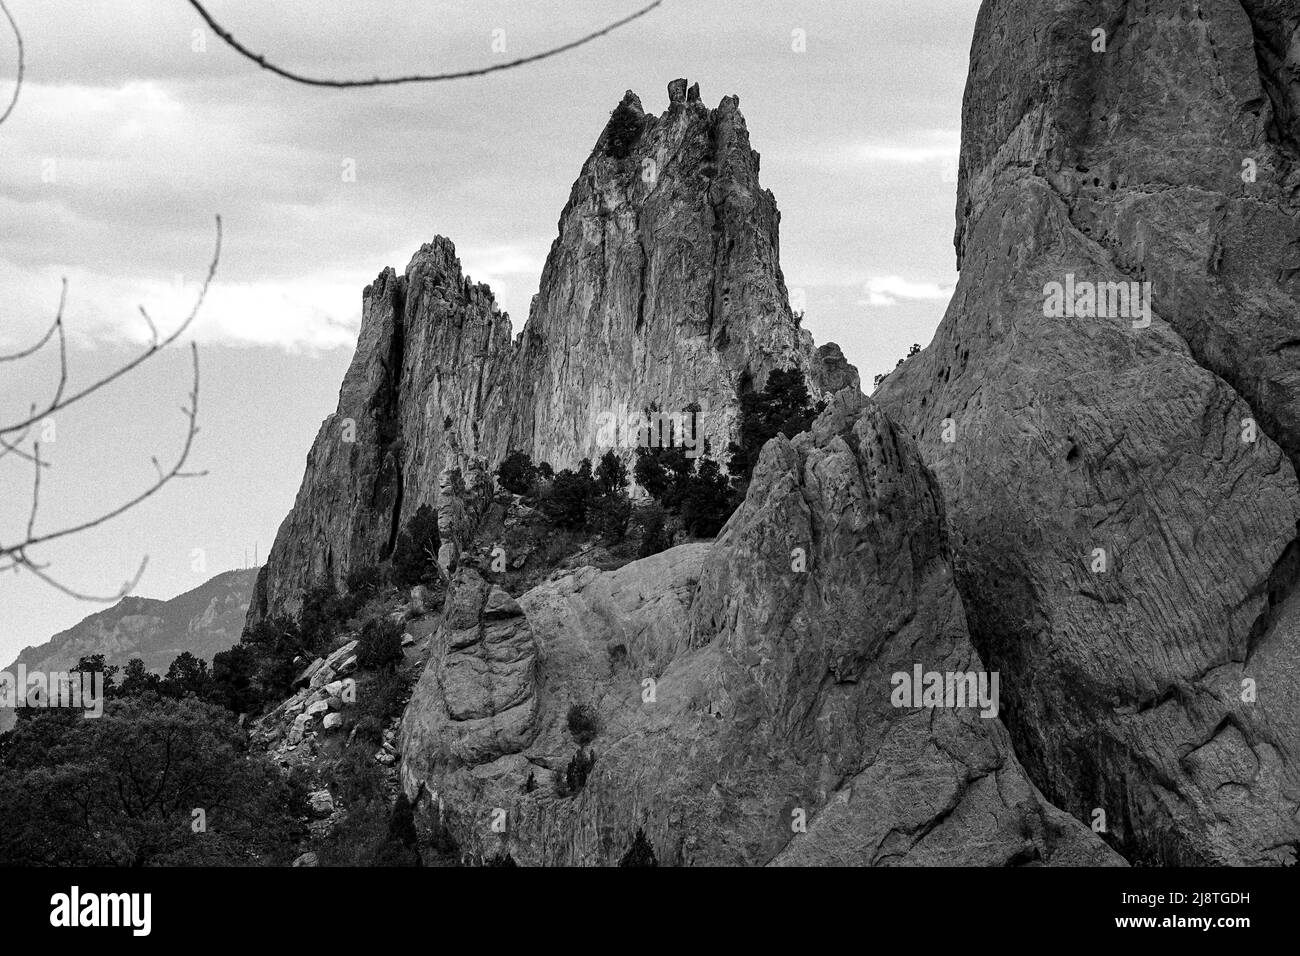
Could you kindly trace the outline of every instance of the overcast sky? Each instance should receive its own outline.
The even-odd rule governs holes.
[[[140,304],[166,329],[187,311],[211,256],[216,213],[224,217],[225,241],[217,282],[193,330],[201,349],[200,433],[192,464],[209,474],[173,485],[144,506],[108,525],[42,552],[54,572],[76,588],[111,592],[149,555],[139,594],[168,598],[266,551],[300,484],[305,457],[322,418],[331,411],[357,335],[361,289],[388,264],[402,270],[418,246],[438,233],[453,239],[468,274],[490,284],[519,331],[573,179],[625,89],[636,90],[648,111],[663,112],[670,79],[698,81],[707,105],[735,92],[782,214],[781,257],[786,279],[817,342],[838,341],[867,384],[915,343],[929,342],[956,278],[952,242],[961,97],[978,0],[673,0],[621,31],[561,57],[476,80],[336,92],[290,84],[238,57],[209,32],[184,0],[7,0],[25,40],[27,75],[16,109],[0,134],[0,354],[26,345],[48,326],[66,275],[73,385],[105,372],[148,338]],[[252,49],[301,72],[343,77],[463,69],[538,52],[633,11],[644,0],[375,0],[368,2],[213,0],[209,9]],[[110,506],[151,481],[154,455],[166,463],[183,440],[189,357],[177,349],[56,420],[37,529],[52,529]],[[99,608],[58,596],[28,575],[0,577],[0,665]],[[7,420],[53,390],[57,368],[53,355],[0,367],[0,414]],[[30,469],[11,455],[0,462],[0,541],[11,540],[26,524]],[[14,64],[14,40],[0,35],[0,101],[7,101]],[[793,50],[795,30],[806,32],[806,52]]]

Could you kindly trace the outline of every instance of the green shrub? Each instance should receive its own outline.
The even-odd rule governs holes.
[[[577,529],[586,526],[588,506],[594,493],[594,483],[590,477],[565,469],[556,475],[549,489],[540,501],[540,511],[553,523],[566,529]],[[588,473],[591,467],[588,461],[587,466]]]
[[[666,517],[664,508],[655,502],[640,509],[639,521],[640,527],[640,544],[637,557],[642,558],[661,552],[671,546],[671,539],[666,529]]]
[[[348,595],[364,601],[374,596],[379,591],[382,584],[382,573],[379,567],[374,565],[367,565],[351,570],[347,575],[345,584]]]
[[[602,457],[596,468],[594,476],[600,493],[607,496],[624,491],[629,486],[627,467],[615,451],[609,450]]]
[[[657,861],[651,845],[645,836],[642,828],[638,828],[632,845],[622,858],[619,865],[623,867],[658,867]]]
[[[116,692],[117,696],[125,697],[138,696],[151,692],[157,692],[161,690],[162,678],[158,675],[148,671],[142,659],[138,658],[130,659],[122,672],[122,679]]]
[[[598,715],[594,707],[589,704],[574,704],[568,710],[566,720],[568,730],[580,747],[585,747],[597,737],[600,728]]]
[[[160,685],[161,691],[171,697],[178,698],[190,695],[206,699],[210,695],[212,678],[206,661],[196,657],[190,651],[185,651],[174,659]]]
[[[420,584],[430,584],[438,579],[438,565],[437,560],[440,544],[436,511],[428,504],[422,504],[411,517],[398,537],[391,559],[391,570],[394,584],[404,589]]]
[[[497,470],[496,475],[499,485],[511,494],[526,495],[533,491],[539,476],[539,468],[533,464],[530,457],[522,451],[514,450],[502,461]]]
[[[596,755],[594,751],[587,753],[580,749],[575,754],[566,767],[563,779],[563,795],[574,795],[582,790],[596,761]]]
[[[764,444],[779,433],[791,438],[808,429],[825,404],[813,404],[803,374],[797,369],[771,371],[762,392],[747,391],[740,395],[741,417],[738,442],[731,442],[728,447],[729,457],[727,466],[732,479],[742,488],[751,476]]]
[[[632,510],[631,501],[625,493],[620,492],[599,497],[593,500],[588,506],[588,523],[592,529],[611,542],[621,541],[625,537]]]
[[[739,503],[733,494],[726,476],[722,475],[719,465],[709,457],[699,459],[695,472],[685,481],[680,504],[682,523],[688,534],[704,537],[712,537],[717,535]]]
[[[621,102],[613,111],[607,126],[607,133],[604,152],[607,156],[617,159],[623,159],[630,155],[632,148],[641,136],[643,119],[625,102]]]
[[[402,633],[400,626],[387,618],[376,618],[369,621],[363,629],[357,645],[357,665],[364,670],[378,670],[392,668],[404,658],[401,645]]]
[[[382,744],[384,726],[379,717],[373,714],[367,713],[358,720],[353,732],[353,739],[358,742],[378,746]]]
[[[412,679],[405,677],[396,667],[380,671],[368,679],[363,686],[358,688],[358,710],[363,720],[366,716],[374,717],[382,726],[386,726],[401,715],[409,698],[412,683]]]

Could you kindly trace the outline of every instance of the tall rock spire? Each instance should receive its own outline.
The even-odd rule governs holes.
[[[723,450],[736,422],[738,390],[761,387],[772,369],[811,366],[812,340],[794,318],[779,264],[779,215],[773,195],[759,184],[759,162],[735,97],[725,97],[716,110],[702,105],[697,87],[680,78],[669,85],[669,109],[661,116],[645,115],[639,99],[630,90],[616,108],[570,193],[522,339],[519,380],[528,389],[515,409],[512,445],[531,449],[536,458],[567,464],[600,451],[598,415],[639,413],[652,403],[664,411],[679,411],[692,403],[702,407],[705,432],[716,451]]]
[[[620,420],[625,441],[627,420],[652,406],[669,413],[699,405],[701,429],[719,458],[734,435],[741,391],[761,387],[773,369],[802,368],[815,395],[858,384],[856,372],[833,346],[818,353],[791,311],[778,259],[778,215],[773,195],[758,184],[759,162],[734,95],[710,110],[684,78],[669,85],[669,108],[659,117],[645,112],[637,95],[629,90],[612,114],[570,193],[527,321],[515,341],[488,288],[465,278],[451,241],[439,237],[419,250],[401,277],[388,268],[364,294],[362,330],[335,414],[326,420],[314,443],[294,509],[282,525],[260,581],[249,619],[295,608],[304,588],[320,580],[341,583],[349,570],[380,562],[391,552],[400,527],[421,504],[438,504],[440,473],[475,463],[491,468],[516,448],[559,469],[611,447],[609,423]]]

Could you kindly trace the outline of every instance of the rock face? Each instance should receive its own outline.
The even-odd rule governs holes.
[[[447,469],[491,471],[513,447],[561,469],[616,446],[629,455],[636,442],[635,418],[652,405],[669,414],[700,405],[699,433],[720,455],[735,432],[739,391],[762,387],[772,369],[803,368],[816,397],[857,383],[857,373],[836,349],[817,353],[791,311],[779,264],[778,213],[773,195],[758,184],[759,161],[734,95],[712,110],[700,102],[698,88],[679,80],[670,87],[670,108],[661,116],[648,115],[630,91],[615,111],[573,186],[526,325],[512,344],[508,317],[499,312],[488,289],[464,278],[452,244],[441,236],[419,250],[401,277],[388,268],[365,290],[358,350],[343,383],[337,411],[321,426],[294,508],[279,530],[249,618],[296,611],[302,589],[318,580],[343,581],[349,569],[376,563],[390,554],[402,524],[423,503],[439,504],[439,476]]]
[[[443,468],[460,469],[485,447],[482,423],[494,421],[502,389],[509,387],[510,322],[496,305],[488,288],[464,278],[452,244],[441,237],[419,249],[402,277],[387,268],[363,294],[362,324],[356,354],[341,386],[338,410],[324,422],[311,449],[296,504],[279,529],[249,614],[252,621],[271,613],[296,612],[303,589],[316,580],[341,583],[350,569],[374,564],[391,553],[404,520],[425,503],[435,503]]]
[[[681,546],[604,574],[588,568],[535,588],[515,603],[469,571],[458,574],[447,621],[402,725],[402,780],[429,837],[452,841],[471,859],[511,856],[519,864],[616,864],[642,829],[661,864],[923,864],[1118,863],[1120,859],[1084,826],[1050,805],[1027,779],[995,714],[971,706],[939,710],[893,706],[893,675],[914,670],[981,673],[985,668],[971,645],[947,558],[941,498],[913,445],[867,400],[844,391],[806,434],[766,446],[745,501],[716,543]],[[576,739],[568,713],[583,704],[595,715],[594,740]],[[595,760],[585,785],[561,784],[578,753]]]
[[[752,150],[737,96],[725,97],[717,109],[708,109],[681,79],[670,87],[670,107],[662,116],[645,115],[639,98],[629,91],[613,115],[570,193],[521,342],[516,377],[526,385],[515,413],[511,443],[559,466],[598,453],[603,414],[625,420],[653,403],[666,412],[701,405],[704,433],[717,448],[724,448],[738,410],[737,389],[761,388],[770,370],[810,365],[812,338],[796,325],[779,265],[778,213],[773,195],[759,185],[759,155]]]
[[[462,569],[455,575],[435,650],[418,685],[403,721],[410,735],[435,746],[413,753],[412,765],[430,766],[442,759],[476,766],[522,750],[532,737],[536,715],[535,672],[536,647],[531,630],[518,604],[500,588],[486,583],[474,570]]]
[[[1300,332],[1299,13],[1293,3],[1256,0],[1142,4],[989,0],[979,13],[965,104],[956,243],[962,278],[932,345],[887,378],[876,397],[913,434],[946,496],[956,575],[978,653],[1001,674],[1006,721],[1024,767],[1052,801],[1082,820],[1103,809],[1110,839],[1133,862],[1186,864],[1294,862],[1300,835],[1300,625],[1297,457],[1300,452]],[[1135,283],[1150,316],[1116,298],[1092,309],[1078,283]],[[1070,285],[1082,296],[1068,314],[1049,318],[1051,295]]]

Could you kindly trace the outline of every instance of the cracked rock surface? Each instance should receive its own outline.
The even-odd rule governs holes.
[[[946,498],[956,574],[977,651],[1002,674],[1006,724],[1030,776],[1055,803],[1082,820],[1104,809],[1111,841],[1133,862],[1198,865],[1294,862],[1300,835],[1300,610],[1295,592],[1300,494],[1295,472],[1300,374],[1300,205],[1297,201],[1297,9],[1293,3],[1246,0],[1143,4],[988,0],[979,14],[965,103],[957,230],[961,281],[931,346],[886,378],[876,398],[915,437]],[[1141,329],[1128,316],[1044,318],[1045,286],[1070,275],[1093,282],[1150,282],[1152,322]],[[1106,52],[1092,50],[1097,28],[1106,30]]]
[[[520,681],[487,665],[475,669],[475,705],[501,700],[489,719],[474,711],[476,732],[508,732],[511,746],[447,752],[445,725],[457,717],[447,693],[468,637],[495,627],[486,607],[477,621],[461,613],[490,588],[469,574],[458,577],[452,611],[402,726],[403,784],[430,832],[448,833],[462,852],[480,860],[508,854],[521,865],[616,864],[641,827],[662,864],[781,864],[910,865],[1113,864],[1123,862],[1085,826],[1049,804],[1027,778],[999,721],[972,708],[895,708],[890,701],[891,674],[902,671],[979,672],[985,669],[970,640],[947,558],[939,492],[911,442],[868,400],[845,390],[805,435],[768,443],[745,502],[715,544],[687,544],[606,573],[587,568],[531,590],[519,600],[531,637],[531,698],[519,703]],[[557,792],[556,779],[578,748],[565,721],[572,704],[591,705],[599,717],[591,776],[576,795]],[[498,807],[507,813],[504,833],[490,826]],[[794,549],[803,549],[806,571],[792,570]]]

